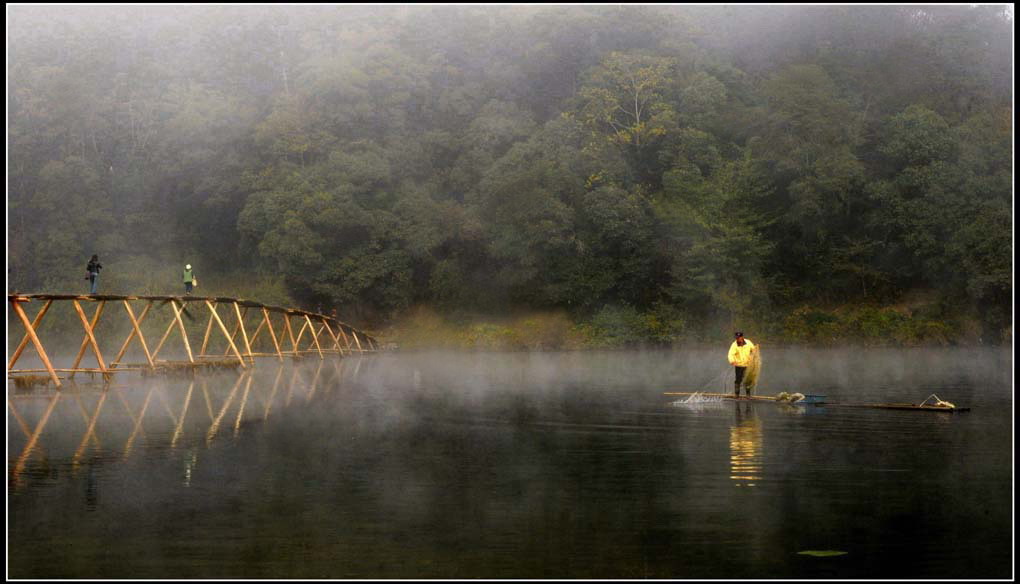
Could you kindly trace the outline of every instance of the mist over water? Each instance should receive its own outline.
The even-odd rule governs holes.
[[[1005,578],[1012,573],[1012,361],[1008,349],[814,351],[765,348],[759,395],[790,391],[828,395],[830,402],[919,402],[933,393],[971,411],[957,414],[750,403],[706,403],[678,407],[667,391],[732,391],[732,375],[723,350],[580,353],[398,353],[340,360],[260,361],[252,372],[149,379],[125,376],[108,388],[87,384],[56,390],[8,391],[8,575],[17,578],[935,578]],[[814,557],[797,554],[807,550],[844,550],[842,556]],[[25,448],[45,418],[33,448]]]

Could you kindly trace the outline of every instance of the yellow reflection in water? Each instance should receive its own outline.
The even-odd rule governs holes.
[[[736,406],[736,414],[735,423],[730,429],[730,460],[731,472],[730,477],[738,487],[755,487],[755,481],[760,480],[762,468],[761,456],[762,450],[762,434],[760,422],[755,413],[753,404],[738,404]]]

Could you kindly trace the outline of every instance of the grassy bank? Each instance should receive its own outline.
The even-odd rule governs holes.
[[[944,315],[934,306],[856,306],[825,309],[807,306],[753,320],[744,318],[738,326],[727,322],[692,325],[679,314],[662,310],[642,312],[628,307],[612,307],[604,309],[587,320],[576,322],[563,312],[545,312],[498,318],[460,315],[443,315],[427,307],[415,308],[391,327],[378,331],[380,337],[395,343],[402,349],[505,350],[571,350],[677,346],[728,341],[734,328],[739,328],[756,341],[776,345],[808,344],[818,346],[951,346],[1010,342],[1010,330],[1005,328],[997,338],[985,338],[975,318],[964,314]]]

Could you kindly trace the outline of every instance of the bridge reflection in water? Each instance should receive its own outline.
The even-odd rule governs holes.
[[[231,434],[236,437],[245,426],[266,422],[276,412],[299,404],[308,405],[357,381],[362,372],[372,366],[372,357],[349,358],[287,363],[232,373],[199,374],[187,379],[168,377],[141,379],[129,384],[67,384],[61,389],[8,390],[8,452],[9,486],[15,489],[25,486],[28,476],[47,476],[65,469],[77,474],[83,464],[98,459],[128,459],[141,441],[148,448],[171,449],[198,444],[210,445],[219,437]]]

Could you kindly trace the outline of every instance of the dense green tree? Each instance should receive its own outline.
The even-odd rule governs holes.
[[[989,339],[999,339],[1012,311],[1012,6],[348,6],[40,7],[13,6],[8,13],[8,289],[81,289],[81,267],[93,252],[105,259],[104,291],[166,291],[177,284],[178,265],[192,262],[203,276],[284,291],[298,303],[335,305],[345,318],[383,324],[417,303],[455,311],[569,310],[576,319],[639,326],[667,339],[681,322],[686,332],[739,318],[782,319],[805,305],[899,303],[916,292],[935,295],[943,316],[978,315]]]

